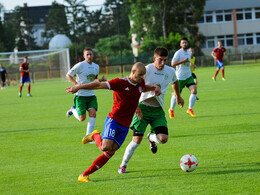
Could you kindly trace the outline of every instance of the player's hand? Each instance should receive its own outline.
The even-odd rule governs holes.
[[[78,85],[78,84],[75,86],[71,86],[66,88],[66,92],[68,93],[71,92],[73,94],[77,92],[80,88],[80,86],[81,84]]]
[[[182,97],[180,97],[176,99],[177,104],[181,106],[179,107],[182,108],[184,104],[184,101]]]
[[[135,113],[135,114],[138,118],[140,121],[143,117],[143,115],[139,106],[137,106]]]
[[[159,86],[156,86],[155,91],[154,89],[155,93],[155,96],[159,96],[161,94],[161,90]]]
[[[187,58],[182,61],[185,62],[189,61],[189,58]]]

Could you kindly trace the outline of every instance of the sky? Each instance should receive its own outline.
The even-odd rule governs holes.
[[[22,6],[25,4],[23,3],[27,3],[27,6],[38,6],[51,5],[54,0],[0,0],[0,3],[4,5],[4,10],[10,11],[8,10],[13,10],[17,5]],[[106,1],[104,0],[88,0],[84,3],[88,6],[92,6],[90,8],[94,10],[100,8],[100,6]],[[56,0],[57,3],[64,4],[66,5],[63,0]]]

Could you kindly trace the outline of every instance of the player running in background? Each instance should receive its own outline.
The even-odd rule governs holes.
[[[154,96],[154,92],[143,92],[140,99],[136,112],[130,127],[133,131],[133,136],[132,140],[128,145],[126,149],[123,157],[122,162],[118,170],[119,173],[126,173],[126,169],[127,165],[134,153],[138,146],[140,145],[147,127],[149,123],[151,127],[151,133],[147,134],[150,144],[150,148],[153,154],[157,152],[157,147],[156,143],[160,143],[165,144],[168,140],[168,131],[167,122],[165,117],[165,113],[163,109],[164,105],[164,99],[169,83],[171,83],[174,91],[177,97],[178,104],[182,107],[184,102],[180,95],[179,84],[175,74],[175,70],[170,67],[165,65],[168,58],[168,50],[163,47],[159,47],[154,50],[154,54],[153,58],[154,62],[146,66],[146,73],[144,77],[146,84],[156,85],[161,88],[161,95],[157,97]]]
[[[222,80],[225,80],[224,73],[224,68],[223,57],[226,52],[226,49],[222,46],[222,42],[220,41],[218,41],[218,47],[213,50],[211,54],[211,55],[216,61],[217,65],[217,69],[214,76],[212,77],[213,81],[216,81],[216,78],[218,74],[220,69],[222,70]]]
[[[187,113],[193,117],[197,117],[196,116],[193,111],[193,107],[197,98],[197,89],[192,76],[191,72],[190,63],[191,57],[191,53],[188,49],[188,39],[184,37],[184,38],[181,39],[180,43],[181,49],[179,49],[174,55],[171,64],[172,68],[176,66],[176,71],[177,79],[179,80],[180,90],[180,94],[182,91],[184,87],[185,89],[185,86],[190,90],[191,94],[189,98],[189,106],[187,110]],[[171,99],[171,103],[169,111],[172,116],[171,118],[174,118],[174,108],[176,104],[176,97],[173,93]]]
[[[194,81],[196,85],[197,88],[198,86],[198,81],[196,76],[194,72],[196,67],[197,67],[195,61],[196,63],[196,59],[194,55],[194,48],[190,48],[189,50],[191,53],[191,58],[190,63],[191,67],[191,71]],[[199,100],[199,99],[197,96],[197,100]]]
[[[25,55],[23,63],[21,63],[19,70],[21,71],[20,82],[21,84],[19,90],[19,97],[23,96],[22,95],[22,89],[24,85],[25,82],[29,83],[28,84],[28,91],[27,95],[28,97],[32,97],[32,95],[30,93],[31,87],[30,83],[29,66],[28,57],[26,56]]]
[[[105,122],[102,137],[100,135],[98,130],[95,130],[90,134],[85,137],[83,141],[86,143],[95,140],[96,145],[100,148],[100,150],[105,152],[93,161],[92,165],[83,173],[79,176],[78,181],[81,182],[90,182],[89,175],[96,171],[100,168],[107,163],[107,162],[122,145],[128,133],[129,127],[140,97],[142,92],[150,91],[154,91],[153,95],[160,95],[161,92],[159,86],[149,85],[145,85],[145,82],[143,78],[146,72],[144,65],[139,62],[134,64],[132,68],[129,76],[124,78],[118,78],[102,83],[98,81],[83,85],[77,85],[73,87],[68,87],[66,92],[70,92],[74,93],[81,89],[106,89],[113,90],[113,101],[114,99],[112,110],[109,114]]]
[[[96,119],[96,112],[98,108],[97,99],[94,90],[90,90],[82,89],[75,93],[74,100],[74,105],[67,111],[66,116],[69,117],[74,114],[74,117],[80,121],[85,121],[86,117],[86,111],[88,111],[89,115],[89,120],[87,126],[86,135],[87,135],[94,131]],[[93,62],[93,54],[92,50],[93,49],[87,48],[83,50],[83,56],[85,60],[74,65],[69,71],[66,76],[71,83],[75,85],[82,84],[86,84],[92,82],[96,79],[97,79],[99,72],[99,65]],[[100,81],[106,81],[106,78],[105,79],[104,75]],[[75,74],[76,76],[76,81],[74,78]]]
[[[8,74],[6,70],[3,66],[4,65],[0,64],[0,75],[2,84],[1,82],[1,88],[2,90],[5,89],[5,86],[8,78]]]

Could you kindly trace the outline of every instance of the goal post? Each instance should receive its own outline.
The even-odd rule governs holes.
[[[23,61],[23,57],[27,56],[30,64],[29,66],[30,70],[30,75],[33,82],[36,80],[41,79],[60,78],[65,80],[66,74],[70,68],[70,63],[69,48],[63,49],[41,50],[24,51],[10,52],[0,52],[0,62],[6,69],[8,73],[9,80],[13,80],[18,81],[20,78],[20,74],[19,69],[20,65]]]

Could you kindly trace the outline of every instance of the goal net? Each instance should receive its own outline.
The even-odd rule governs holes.
[[[66,75],[70,68],[70,64],[69,49],[68,48],[64,49],[46,50],[24,51],[10,52],[0,53],[0,62],[6,69],[8,73],[9,80],[20,81],[20,73],[19,69],[20,65],[23,61],[23,57],[27,56],[29,61],[30,75],[32,81],[34,82],[35,80],[42,79],[59,78],[64,79]]]

